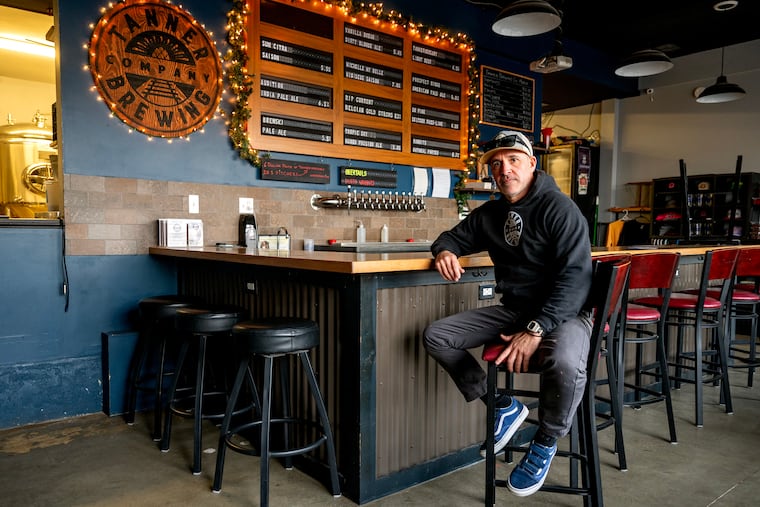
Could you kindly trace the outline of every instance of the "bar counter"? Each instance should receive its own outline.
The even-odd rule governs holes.
[[[421,271],[433,269],[432,255],[427,252],[363,253],[294,250],[290,251],[260,250],[256,252],[247,252],[245,247],[224,248],[207,246],[205,247],[150,247],[149,252],[153,255],[261,266],[282,267],[348,274],[384,273],[403,271]],[[623,253],[638,254],[666,249],[679,251],[682,256],[699,256],[711,248],[723,248],[712,246],[654,246],[650,248],[640,247],[593,247],[591,257],[612,253]],[[486,252],[460,258],[463,268],[475,268],[489,267],[493,265]]]
[[[289,316],[309,318],[319,323],[321,336],[313,361],[333,426],[343,493],[360,505],[481,460],[478,448],[484,439],[485,407],[466,403],[448,376],[427,354],[420,340],[426,324],[450,314],[497,303],[492,263],[486,253],[461,258],[465,273],[459,283],[446,282],[434,269],[430,252],[360,253],[321,251],[270,251],[248,252],[242,247],[165,248],[151,247],[150,255],[170,260],[176,268],[179,293],[204,297],[208,302],[237,304],[250,309],[250,317]],[[704,252],[713,247],[689,246],[675,249],[682,253],[682,264],[691,264],[696,274]],[[663,248],[594,248],[593,256],[614,252],[641,253]],[[303,464],[304,470],[322,480],[321,469]],[[298,378],[292,389],[308,389]]]

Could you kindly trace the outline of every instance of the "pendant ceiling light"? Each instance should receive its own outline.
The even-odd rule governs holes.
[[[674,65],[668,56],[661,51],[648,49],[635,52],[623,61],[620,67],[615,70],[616,75],[624,77],[641,77],[659,74],[671,69]]]
[[[739,86],[732,83],[728,83],[723,71],[724,59],[724,47],[721,50],[721,73],[714,84],[706,88],[700,92],[695,100],[699,103],[719,103],[728,102],[740,99],[744,97],[747,93]]]
[[[492,26],[492,30],[499,35],[515,37],[532,36],[552,31],[561,24],[561,13],[546,0],[516,0],[502,9]]]

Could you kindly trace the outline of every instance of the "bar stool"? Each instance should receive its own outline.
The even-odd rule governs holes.
[[[626,331],[620,344],[618,363],[620,393],[618,397],[624,405],[639,408],[643,405],[661,401],[665,401],[671,443],[677,443],[677,438],[672,403],[665,342],[665,328],[672,290],[680,260],[680,252],[660,251],[649,253],[643,253],[632,256],[629,291],[640,291],[630,298],[625,310],[624,327]],[[635,347],[634,381],[626,383],[625,379],[623,346],[631,344]],[[644,349],[649,344],[654,344],[655,354],[655,362],[644,360]],[[653,377],[659,381],[659,389],[644,382],[644,377]],[[626,400],[625,393],[626,387],[632,394],[633,400]],[[643,295],[644,291],[656,291],[656,294]]]
[[[225,401],[220,406],[226,405],[227,392],[225,388],[211,382],[205,376],[213,362],[208,360],[209,345],[215,345],[223,349],[221,354],[227,354],[232,348],[231,330],[235,324],[244,318],[246,311],[242,308],[230,305],[206,305],[179,308],[176,313],[176,328],[182,340],[177,361],[173,382],[169,393],[163,434],[160,446],[162,452],[169,451],[173,415],[194,419],[192,473],[197,476],[201,471],[202,422],[204,419],[221,420],[225,410],[215,406],[213,402],[221,398]],[[179,388],[180,377],[186,367],[187,355],[191,348],[196,352],[197,358],[193,386]],[[255,400],[236,411],[240,413],[255,406]],[[255,389],[252,377],[249,375],[251,389]],[[204,404],[208,405],[204,410]]]
[[[586,367],[588,380],[584,390],[583,400],[579,406],[574,419],[569,450],[558,450],[556,456],[570,458],[571,470],[569,484],[544,484],[540,491],[580,495],[584,496],[584,505],[603,506],[602,481],[598,451],[595,393],[597,386],[594,380],[599,362],[601,345],[605,334],[616,328],[627,284],[630,268],[630,258],[626,260],[595,261],[593,281],[587,304],[594,317],[588,358]],[[497,366],[494,361],[503,349],[504,343],[496,343],[484,346],[483,359],[487,361],[487,401],[485,507],[495,506],[495,488],[507,486],[507,481],[496,479],[494,446],[495,402],[497,391],[512,396],[539,396],[536,391],[506,390],[497,386]],[[578,486],[576,474],[572,473],[574,461],[580,463],[582,483]],[[509,451],[526,452],[526,447],[508,446]]]
[[[169,343],[175,336],[175,317],[178,309],[202,302],[201,298],[174,294],[142,298],[138,303],[139,323],[139,336],[134,358],[134,363],[130,370],[130,374],[126,421],[130,426],[134,423],[138,392],[143,391],[152,391],[154,399],[154,421],[152,435],[154,441],[161,441],[163,395],[164,380],[166,376],[172,375],[174,371],[166,371],[166,354]]]
[[[726,325],[726,317],[729,311],[730,297],[739,249],[733,248],[707,250],[705,254],[699,287],[672,293],[667,317],[666,342],[670,343],[669,329],[675,326],[677,333],[675,356],[668,364],[676,370],[671,376],[675,389],[680,388],[681,382],[695,384],[695,423],[697,427],[703,427],[703,384],[709,383],[721,386],[721,403],[725,403],[725,413],[733,413],[728,371],[728,353],[725,333]],[[693,332],[694,343],[693,350],[686,350],[684,343],[684,332],[687,328]],[[705,331],[708,331],[709,339],[703,344]],[[686,376],[684,372],[692,372],[693,376]]]
[[[309,351],[319,345],[320,337],[317,323],[308,319],[278,317],[238,323],[233,327],[232,332],[238,351],[239,363],[237,373],[220,431],[213,491],[218,494],[221,489],[226,448],[240,453],[260,457],[260,506],[265,507],[269,504],[269,458],[285,458],[287,468],[292,468],[291,457],[303,455],[325,444],[332,492],[335,497],[341,496],[333,437],[325,406],[309,356]],[[243,421],[232,427],[233,410],[249,363],[258,356],[264,359],[263,380],[260,420]],[[304,375],[309,384],[311,396],[319,416],[319,421],[291,416],[289,404],[289,361],[291,356],[296,356],[300,361]],[[283,395],[283,417],[272,417],[273,374],[275,363],[278,367],[282,383],[279,387]],[[261,431],[257,449],[254,444],[247,444],[248,438],[237,438],[236,435],[247,432],[252,429]],[[273,450],[271,436],[274,426],[283,428],[283,442]],[[299,446],[291,445],[292,440],[300,440]],[[295,432],[295,428],[304,428],[303,432]],[[291,433],[297,437],[291,440]]]
[[[730,323],[728,333],[728,341],[729,367],[747,369],[747,387],[752,387],[755,369],[760,366],[757,355],[758,324],[760,299],[760,247],[740,247],[736,267],[736,280],[731,295]],[[746,339],[739,339],[737,335],[737,321],[750,321],[750,336]]]
[[[606,329],[600,352],[600,359],[604,359],[606,372],[603,376],[597,375],[593,380],[596,386],[595,393],[595,399],[609,408],[601,411],[601,405],[597,404],[596,412],[597,424],[597,432],[612,426],[615,432],[613,453],[618,456],[618,468],[622,471],[627,471],[627,461],[624,444],[622,420],[623,403],[619,386],[619,380],[623,365],[623,350],[620,346],[618,336],[625,325],[624,317],[628,287],[624,289],[620,312],[617,318],[617,324],[614,329]],[[593,257],[595,262],[605,262],[626,261],[631,259],[631,254],[613,253]],[[608,396],[604,396],[598,388],[607,385]]]

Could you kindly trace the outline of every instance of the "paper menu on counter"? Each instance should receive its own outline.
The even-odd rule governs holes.
[[[202,220],[198,219],[187,219],[187,247],[203,247],[203,227]]]
[[[203,227],[202,220],[198,219],[158,219],[158,242],[159,246],[174,247],[203,247]]]

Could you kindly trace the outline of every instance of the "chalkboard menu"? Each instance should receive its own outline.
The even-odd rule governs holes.
[[[482,65],[480,74],[481,82],[481,123],[531,132],[534,130],[534,109],[535,83],[534,79]]]
[[[261,174],[261,179],[313,183],[328,184],[330,179],[329,170],[330,166],[327,164],[274,159],[266,159],[262,161]]]
[[[447,37],[429,38],[416,29],[408,31],[389,19],[378,19],[369,15],[347,16],[342,8],[322,2],[293,2],[289,0],[249,0],[248,37],[249,74],[255,77],[248,105],[251,114],[246,131],[252,146],[260,150],[408,165],[464,169],[469,147],[468,104],[472,46],[453,42]]]

